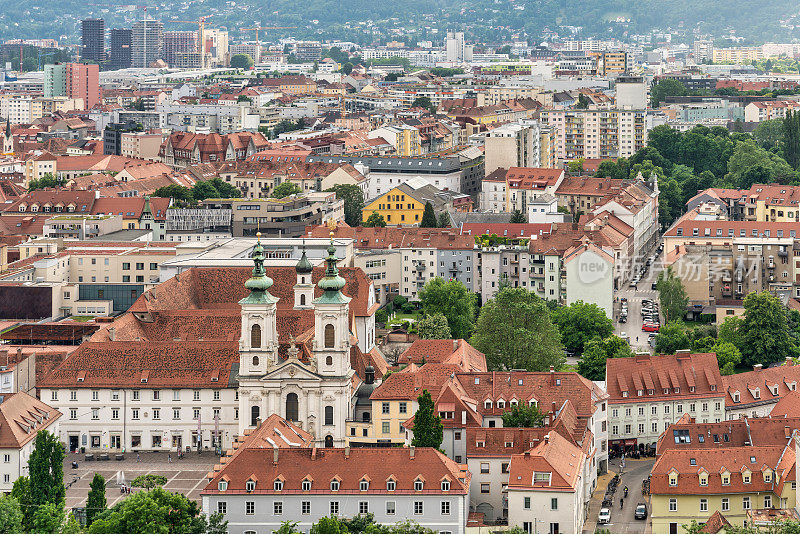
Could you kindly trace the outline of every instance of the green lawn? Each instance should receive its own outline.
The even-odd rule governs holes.
[[[414,322],[419,320],[420,313],[410,313],[412,314],[400,313],[398,312],[389,322],[389,324],[402,324],[403,321],[409,321]]]

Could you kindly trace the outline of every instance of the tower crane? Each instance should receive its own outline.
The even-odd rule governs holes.
[[[241,31],[256,31],[255,35],[257,44],[260,50],[259,30],[266,30],[289,29],[296,29],[296,27],[264,27],[244,28],[240,28]]]

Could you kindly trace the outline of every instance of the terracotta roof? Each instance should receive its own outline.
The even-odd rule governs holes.
[[[550,491],[574,491],[581,480],[585,455],[581,449],[556,432],[550,432],[532,449],[522,454],[512,456],[509,468],[508,489],[534,489],[541,488]],[[551,473],[549,483],[534,481],[534,473]]]
[[[727,519],[723,516],[719,510],[716,510],[701,528],[700,532],[708,534],[716,534],[727,527],[731,526]]]
[[[542,190],[546,187],[555,185],[564,175],[563,169],[538,168],[516,167],[510,167],[506,173],[505,177],[507,183],[510,188],[530,190]]]
[[[91,211],[92,214],[116,215],[120,215],[125,219],[140,219],[144,208],[145,200],[143,197],[117,197],[109,198],[103,197],[95,201]],[[166,213],[172,199],[166,198],[151,197],[150,202],[151,210],[155,221],[166,221]]]
[[[723,381],[719,371],[716,355],[712,353],[690,354],[682,354],[673,355],[646,355],[642,354],[628,358],[615,358],[606,360],[606,382],[610,403],[622,403],[651,402],[664,399],[674,400],[698,398],[724,397]]]
[[[458,366],[465,372],[487,370],[485,356],[474,348],[466,340],[436,339],[420,339],[413,342],[398,358],[398,363],[402,365],[410,363],[421,364],[425,362],[453,364]]]
[[[468,493],[471,476],[464,466],[460,466],[433,448],[335,448],[269,449],[249,448],[241,451],[218,471],[210,474],[210,481],[201,493],[205,495],[221,494],[226,495],[247,494],[245,487],[248,480],[256,480],[256,488],[248,494],[326,494],[333,493],[347,495],[375,494],[428,495],[463,495]],[[304,480],[312,481],[311,491],[304,492],[301,485]],[[335,492],[330,491],[330,482],[335,479],[339,481],[339,490]],[[369,490],[360,490],[360,481],[365,478],[369,480]],[[227,491],[219,491],[218,482],[223,479],[228,482]],[[415,491],[414,484],[417,479],[423,480],[424,484],[422,491]],[[396,482],[396,490],[387,491],[387,482],[390,478]],[[284,482],[281,490],[274,490],[274,481],[279,479]],[[450,482],[449,490],[442,492],[441,483],[444,479]]]
[[[685,413],[678,421],[671,424],[658,440],[656,451],[658,455],[669,449],[717,449],[731,447],[770,446],[783,446],[787,444],[793,432],[800,429],[800,417],[772,417],[732,419],[719,422],[700,423]]]
[[[574,195],[602,197],[611,194],[619,193],[626,181],[619,179],[602,178],[590,176],[581,176],[579,177],[565,177],[555,192],[556,195]]]
[[[790,392],[782,397],[775,405],[770,413],[770,417],[800,417],[800,391],[795,390]]]
[[[516,238],[528,238],[533,235],[538,235],[549,234],[551,230],[551,223],[463,223],[460,227],[461,233],[466,235],[477,236],[488,234],[495,234],[501,237]]]
[[[60,412],[26,393],[21,392],[13,394],[0,395],[0,449],[18,449],[36,437],[39,430],[46,429],[61,416]]]
[[[276,414],[271,414],[255,429],[251,428],[245,429],[245,434],[237,438],[233,452],[227,452],[228,456],[233,456],[246,449],[268,449],[279,448],[283,449],[312,447],[314,440],[313,435]]]
[[[764,368],[747,372],[724,376],[722,380],[725,388],[726,396],[725,400],[727,409],[745,407],[749,405],[764,404],[777,401],[800,386],[800,366],[796,366],[792,361],[788,361],[784,364],[776,367]],[[734,397],[738,391],[739,399],[737,402]]]
[[[214,341],[150,342],[88,342],[84,343],[38,384],[39,388],[84,388],[88,387],[167,388],[179,387],[188,388],[223,388],[230,387],[232,377],[239,360],[238,343]]]
[[[38,205],[38,213],[43,213],[45,204],[49,204],[53,207],[52,212],[56,212],[55,208],[58,204],[62,204],[63,211],[67,212],[67,206],[73,204],[75,213],[90,213],[95,199],[95,193],[92,191],[74,191],[55,189],[45,189],[32,191],[19,198],[15,202],[3,206],[2,210],[3,216],[13,214],[15,215],[20,213],[20,206],[25,203],[26,209],[26,213],[30,213],[31,206],[35,204]]]

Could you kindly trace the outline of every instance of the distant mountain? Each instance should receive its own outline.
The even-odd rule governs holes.
[[[210,24],[228,28],[236,39],[246,34],[238,29],[256,26],[297,26],[297,30],[278,30],[261,33],[268,39],[292,36],[307,38],[335,38],[367,44],[381,37],[414,40],[441,40],[443,31],[450,29],[465,30],[471,39],[492,43],[512,38],[539,41],[545,28],[567,36],[574,30],[579,37],[620,37],[670,29],[684,32],[684,40],[691,42],[696,32],[722,38],[733,34],[756,42],[789,40],[800,37],[800,7],[795,0],[761,0],[757,2],[738,0],[402,0],[395,1],[379,0],[205,0],[154,3],[147,14],[164,21],[166,29],[193,29],[194,25],[170,21],[193,20],[201,15],[211,15]],[[128,27],[144,13],[135,6],[113,2],[73,0],[48,1],[38,0],[0,0],[0,39],[48,37],[77,42],[80,19],[92,16],[105,18],[107,27]]]

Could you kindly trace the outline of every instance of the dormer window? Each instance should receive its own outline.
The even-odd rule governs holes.
[[[734,392],[733,397],[734,402],[738,403],[739,401],[740,403],[740,396],[739,392]]]
[[[497,402],[497,406],[499,409],[503,409],[505,406],[505,402],[504,400],[500,400]]]
[[[424,487],[424,482],[420,479],[416,479],[414,482],[414,490],[417,491],[422,491]]]
[[[695,386],[690,386],[689,388],[689,392],[692,393],[696,392],[695,391]]]
[[[753,391],[753,395],[754,399],[760,399],[760,388],[759,390],[758,388]]]
[[[622,391],[622,396],[623,398],[627,398],[628,396],[628,392],[626,391]]]
[[[246,483],[245,488],[247,492],[251,492],[255,490],[256,484],[257,483],[253,480],[251,479],[246,481]]]
[[[450,481],[448,480],[443,480],[441,483],[441,490],[444,491],[449,491],[450,489]]]
[[[387,491],[395,491],[396,487],[396,481],[394,480],[388,480],[386,485],[387,489]]]
[[[306,479],[302,481],[302,490],[305,491],[310,491],[311,489],[312,483],[310,480]]]
[[[744,475],[743,473],[743,483],[748,484],[750,483],[750,480],[751,478],[749,473],[745,473]]]
[[[228,487],[228,482],[224,480],[220,480],[218,483],[218,490],[221,491],[226,491]]]
[[[518,401],[515,399],[514,399],[510,401],[509,405],[512,407],[514,407],[518,405]]]
[[[359,487],[360,487],[360,491],[367,491],[369,488],[369,481],[365,479],[361,479]]]
[[[708,475],[706,474],[701,474],[699,478],[699,482],[700,486],[707,486],[708,484]]]
[[[484,403],[485,410],[486,409],[492,409],[492,401],[490,400],[486,400]]]
[[[340,483],[339,480],[332,480],[330,484],[330,490],[333,491],[338,491],[340,487]]]
[[[284,483],[282,480],[278,479],[277,478],[274,482],[274,490],[276,491],[280,491],[283,489]]]
[[[637,396],[641,397],[643,394],[643,390],[639,389],[641,390],[637,390]]]
[[[675,387],[674,389],[674,393],[679,394],[680,392],[680,387]]]
[[[772,392],[774,396],[777,396],[778,394],[778,388],[779,387],[775,386],[772,388]]]
[[[730,475],[726,473],[722,475],[721,480],[722,485],[726,486],[730,484]]]
[[[676,473],[671,473],[669,476],[669,486],[677,486],[678,477]]]
[[[476,448],[484,448],[485,446],[485,441],[477,441],[476,444]]]

